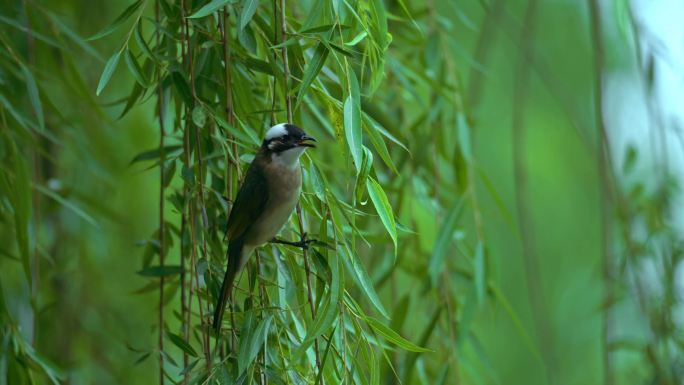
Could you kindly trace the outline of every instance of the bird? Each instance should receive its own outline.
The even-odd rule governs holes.
[[[227,267],[214,313],[213,326],[218,334],[221,329],[222,319],[227,301],[230,296],[235,278],[247,262],[256,248],[272,240],[281,243],[303,246],[301,242],[291,242],[276,240],[276,236],[288,220],[299,199],[302,183],[301,167],[299,159],[306,149],[315,147],[316,140],[306,134],[304,130],[295,125],[287,123],[280,123],[269,128],[260,147],[249,167],[236,197],[227,221],[226,238],[228,242],[227,255]]]

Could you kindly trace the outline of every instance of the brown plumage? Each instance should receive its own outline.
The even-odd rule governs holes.
[[[228,219],[227,229],[228,251],[228,264],[214,316],[213,325],[216,330],[220,330],[225,305],[232,290],[234,280],[248,260],[255,248],[272,240],[287,221],[298,201],[301,189],[302,178],[299,157],[307,147],[314,147],[306,140],[314,140],[297,127],[287,124],[279,124],[269,130],[263,143],[249,167],[239,191]]]

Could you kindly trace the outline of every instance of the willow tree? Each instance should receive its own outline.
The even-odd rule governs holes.
[[[15,86],[2,105],[3,142],[2,219],[14,228],[5,234],[17,242],[7,254],[21,262],[28,283],[53,274],[39,269],[42,254],[68,255],[68,245],[95,243],[76,228],[62,229],[63,220],[48,214],[65,211],[89,226],[98,224],[91,211],[103,216],[135,216],[132,212],[111,213],[99,197],[81,197],[55,182],[57,175],[41,174],[40,164],[61,165],[51,142],[80,143],[74,138],[99,141],[89,128],[139,112],[153,116],[158,145],[133,157],[131,164],[158,182],[156,228],[145,240],[138,273],[150,281],[141,287],[127,287],[131,293],[157,292],[153,347],[143,343],[130,347],[137,363],[157,361],[159,383],[348,383],[411,382],[417,377],[457,383],[478,373],[459,369],[462,362],[479,362],[481,355],[471,327],[475,312],[486,303],[501,303],[530,348],[537,352],[505,297],[488,276],[491,265],[476,184],[497,195],[477,163],[472,144],[472,118],[460,78],[462,64],[452,53],[460,45],[440,12],[460,13],[452,2],[386,2],[381,0],[327,1],[138,0],[127,5],[107,26],[99,19],[101,31],[83,39],[46,7],[31,8],[20,21],[1,19],[12,39],[2,36],[3,67]],[[304,186],[300,205],[281,235],[291,240],[315,239],[319,242],[304,250],[273,245],[260,249],[236,284],[222,333],[213,334],[210,323],[226,263],[225,224],[243,174],[268,126],[285,121],[296,123],[319,140],[319,147],[302,158]],[[3,308],[8,326],[3,334],[18,348],[4,355],[12,384],[47,374],[56,384],[63,375],[32,348],[30,340],[16,330],[21,323]],[[67,294],[43,287],[29,290],[26,300],[49,335],[45,346],[59,339],[60,326],[39,315],[47,297],[66,298]],[[80,73],[88,67],[76,59],[75,50],[95,61],[99,79],[89,86]],[[93,366],[110,367],[96,359],[103,347],[90,340]],[[71,124],[59,114],[62,104],[85,112],[72,114]],[[51,88],[59,88],[67,100],[56,103]],[[57,318],[77,319],[77,311],[63,311]],[[64,83],[48,82],[56,67]],[[107,51],[101,55],[92,45],[107,41]],[[45,347],[49,357],[60,362],[60,353]],[[47,60],[32,60],[30,46]],[[56,259],[55,266],[68,266],[66,257]],[[96,160],[96,150],[82,151]],[[47,234],[40,241],[30,234]]]

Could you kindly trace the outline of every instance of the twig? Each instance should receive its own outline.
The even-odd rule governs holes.
[[[602,189],[601,195],[602,217],[602,248],[604,291],[604,303],[611,303],[613,298],[612,259],[610,243],[612,228],[611,220],[613,203],[613,196],[611,178],[612,170],[610,150],[603,117],[603,81],[602,76],[604,65],[604,51],[601,28],[600,9],[597,0],[587,0],[590,15],[591,39],[594,51],[593,60],[594,82],[594,112],[596,128],[599,132],[598,166]],[[611,385],[615,383],[612,361],[610,354],[610,344],[611,314],[607,306],[602,326],[602,344],[603,348],[602,357],[604,372],[604,385]]]
[[[160,266],[164,267],[165,253],[164,198],[164,165],[165,161],[164,140],[165,133],[164,122],[163,90],[160,78],[160,70],[156,71],[157,93],[157,109],[159,129],[160,173],[159,202],[159,232],[158,237],[160,245],[159,248],[159,256]],[[158,346],[160,353],[159,384],[163,385],[165,381],[164,368],[164,300],[164,292],[165,278],[162,274],[160,278],[159,293],[159,308],[158,321],[159,325]],[[160,17],[159,0],[155,4],[155,22],[157,26],[155,29],[155,35],[157,47],[159,47],[161,38],[158,27],[160,22]]]
[[[282,58],[283,64],[285,95],[286,106],[287,112],[287,120],[289,123],[293,123],[292,108],[292,104],[291,97],[289,93],[289,75],[290,77],[287,50],[287,45],[284,44],[287,39],[287,26],[285,10],[286,0],[280,0],[280,11],[281,33],[281,40],[283,44],[281,51]]]
[[[527,6],[520,38],[520,44],[522,48],[517,67],[513,105],[513,161],[514,165],[516,206],[518,214],[518,226],[521,237],[527,280],[527,288],[535,323],[539,331],[541,341],[540,345],[546,366],[547,381],[551,384],[555,384],[555,356],[553,340],[545,312],[545,301],[543,288],[540,279],[540,268],[535,248],[532,230],[533,226],[526,200],[527,190],[527,178],[524,161],[525,147],[525,104],[527,95],[530,72],[528,61],[532,48],[535,30],[537,7],[537,0],[529,0]]]
[[[225,6],[220,19],[220,32],[222,37],[224,69],[225,111],[227,120],[230,126],[234,128],[235,122],[232,89],[231,62],[231,57],[229,13],[228,6]],[[232,162],[231,159],[238,159],[238,154],[237,145],[231,133],[228,131],[228,139],[233,153],[226,156],[226,180],[227,196],[233,200],[233,170],[238,166],[231,167]],[[233,309],[233,300],[234,292],[231,290],[231,297],[229,303],[230,309],[231,335],[231,349],[235,351],[237,344],[236,326],[235,315]],[[231,199],[231,211],[233,201]],[[238,173],[239,176],[239,169],[237,169]]]
[[[194,205],[191,199],[189,203],[189,217],[191,232],[191,258],[193,277],[195,280],[195,290],[197,290],[197,301],[199,309],[200,329],[207,368],[211,368],[211,361],[209,345],[209,340],[204,323],[204,308],[202,299],[199,293],[199,285],[200,279],[197,267],[197,258],[196,219],[196,215]],[[192,52],[190,42],[189,28],[186,16],[186,7],[185,0],[181,0],[181,16],[183,21],[181,26],[182,46],[185,46],[185,54],[183,58],[184,64],[188,64],[193,96],[193,101],[197,99],[194,84]],[[184,139],[184,150],[186,167],[191,167],[190,154],[189,131],[193,121],[190,119],[191,107],[186,105],[185,112],[185,119],[186,123],[183,135]]]
[[[31,344],[36,344],[38,331],[37,326],[38,317],[37,298],[39,290],[40,280],[40,258],[38,249],[40,232],[37,228],[41,222],[40,194],[37,190],[33,189],[32,196],[32,206],[35,234],[33,251],[32,282],[30,282],[31,294],[31,301],[34,313],[32,321]],[[33,38],[29,14],[29,7],[27,0],[23,0],[22,4],[25,16],[26,39],[27,49],[27,63],[29,67],[28,72],[33,67],[35,59],[34,50],[34,38]],[[34,180],[38,183],[42,183],[41,157],[40,154],[39,135],[34,133],[33,138],[37,145],[32,153]]]
[[[504,0],[493,0],[486,10],[486,15],[479,34],[474,55],[474,61],[477,66],[471,66],[470,71],[468,87],[468,94],[467,94],[469,106],[473,108],[479,104],[481,98],[485,75],[483,71],[489,55],[490,49],[494,41],[497,25],[505,6]]]

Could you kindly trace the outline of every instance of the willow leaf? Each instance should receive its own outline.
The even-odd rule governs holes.
[[[369,195],[384,226],[391,238],[394,244],[395,258],[397,251],[397,230],[392,208],[382,187],[376,180],[369,176],[366,183]]]
[[[343,109],[345,134],[348,146],[350,150],[357,174],[360,173],[362,161],[362,142],[360,97],[359,90],[359,86],[354,72],[349,70],[349,93],[344,103]]]
[[[99,81],[96,92],[96,95],[99,95],[111,78],[118,64],[121,55],[121,51],[117,51],[115,54],[110,57],[106,64]]]

